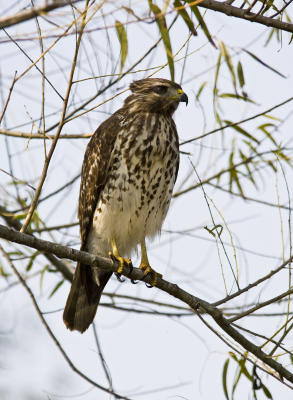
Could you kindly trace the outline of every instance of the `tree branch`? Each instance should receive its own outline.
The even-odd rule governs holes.
[[[73,363],[65,351],[49,326],[46,321],[41,311],[35,298],[33,293],[19,272],[10,259],[8,255],[0,244],[0,250],[13,271],[18,278],[21,283],[28,293],[39,316],[48,333],[54,342],[68,364],[72,370],[85,380],[95,387],[98,388],[107,393],[112,394],[118,399],[131,400],[127,397],[120,395],[105,387],[99,384],[91,379],[86,375],[79,370]]]
[[[58,8],[67,6],[74,3],[81,1],[82,0],[71,0],[70,2],[66,0],[64,1],[56,1],[50,2],[40,7],[36,8],[31,8],[18,13],[11,16],[0,18],[0,29],[9,27],[29,20],[35,18],[36,16],[40,16],[53,10]]]
[[[231,16],[252,22],[256,22],[260,24],[278,29],[289,32],[293,33],[293,24],[281,21],[281,20],[256,14],[246,10],[227,4],[227,2],[221,2],[213,0],[203,0],[198,3],[198,7],[201,7],[226,14],[227,16]]]
[[[42,139],[42,140],[46,139],[53,140],[55,137],[55,135],[51,135],[45,134],[45,136],[42,134],[34,133],[30,133],[18,131],[12,131],[5,129],[0,129],[0,135],[14,137],[18,138],[33,139]],[[82,134],[61,134],[58,139],[86,139],[90,138],[93,134],[94,133],[86,133]]]
[[[281,379],[275,376],[279,380],[286,378],[289,382],[293,383],[293,374],[279,363],[265,353],[257,346],[246,338],[241,333],[231,326],[229,321],[225,318],[220,310],[206,301],[187,292],[176,285],[158,277],[157,288],[182,301],[188,305],[194,310],[202,309],[214,319],[218,326],[245,349],[253,354],[259,359],[279,373]],[[117,272],[119,266],[119,262],[114,262],[110,259],[88,253],[84,251],[79,251],[71,248],[47,241],[39,239],[29,235],[15,231],[0,224],[0,237],[10,241],[28,246],[47,253],[52,253],[61,258],[67,258],[75,261],[79,261],[85,264],[93,267],[97,267],[113,272]],[[129,278],[142,281],[151,284],[152,280],[151,276],[144,276],[144,272],[137,268],[130,269],[129,267],[125,266],[122,274]]]

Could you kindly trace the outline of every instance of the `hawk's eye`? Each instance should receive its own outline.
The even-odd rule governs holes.
[[[165,86],[157,86],[153,88],[153,91],[158,94],[165,94],[167,92],[168,88]]]

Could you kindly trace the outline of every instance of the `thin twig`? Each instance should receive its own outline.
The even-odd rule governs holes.
[[[25,232],[28,226],[33,215],[35,209],[37,205],[39,197],[41,193],[44,182],[46,178],[50,162],[57,144],[58,139],[64,124],[65,116],[73,79],[74,74],[77,61],[78,53],[85,24],[86,14],[88,10],[88,6],[89,0],[87,0],[86,3],[85,8],[82,14],[82,26],[81,26],[76,45],[73,59],[70,74],[66,93],[62,109],[61,119],[60,120],[54,140],[51,146],[47,157],[45,160],[41,178],[33,199],[27,215],[20,232]]]
[[[264,116],[264,114],[267,114],[276,109],[292,101],[293,97],[291,97],[278,104],[274,106],[273,106],[266,110],[262,111],[262,112],[249,117],[237,122],[225,125],[219,128],[217,128],[204,134],[194,138],[189,139],[180,143],[180,146],[186,144],[190,143],[194,141],[199,140],[208,136],[214,133],[222,131],[227,128],[237,126],[243,123],[250,121],[259,117]]]
[[[114,393],[110,390],[97,383],[91,379],[79,370],[73,363],[65,351],[49,326],[46,321],[31,290],[27,284],[10,259],[8,255],[0,244],[0,250],[10,266],[13,271],[18,278],[21,283],[28,293],[39,316],[45,328],[52,339],[61,353],[72,370],[85,380],[97,388],[101,389],[103,391],[112,394]],[[128,397],[122,396],[116,393],[115,396],[119,399],[131,400]]]
[[[14,77],[11,85],[9,89],[9,91],[8,96],[6,101],[2,112],[0,118],[0,125],[5,114],[8,104],[9,103],[13,88],[15,84],[16,80],[17,71],[15,71]]]

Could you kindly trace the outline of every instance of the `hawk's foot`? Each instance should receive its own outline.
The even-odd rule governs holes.
[[[152,277],[153,278],[152,281],[151,285],[147,287],[152,287],[157,285],[157,281],[158,277],[162,278],[162,274],[159,273],[154,270],[148,263],[144,263],[142,262],[139,267],[144,273],[144,277],[145,277],[150,274]]]
[[[119,266],[117,271],[116,274],[117,278],[120,282],[124,282],[124,281],[121,277],[121,275],[124,269],[125,263],[131,270],[132,272],[133,268],[133,267],[131,259],[120,257],[122,256],[115,255],[111,252],[108,252],[109,256],[113,261],[117,261],[119,262]]]

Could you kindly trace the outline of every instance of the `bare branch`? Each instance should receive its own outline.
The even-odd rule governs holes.
[[[281,21],[281,20],[256,14],[246,10],[247,9],[242,9],[231,5],[226,2],[221,2],[213,0],[203,0],[198,3],[198,6],[208,9],[226,14],[227,16],[231,16],[252,22],[256,22],[263,25],[274,28],[293,33],[293,24]]]
[[[289,382],[293,383],[293,374],[282,365],[264,352],[260,348],[250,341],[231,326],[230,322],[224,317],[222,312],[214,306],[201,298],[194,296],[182,289],[175,284],[169,282],[159,277],[157,283],[157,288],[180,300],[189,305],[191,309],[196,310],[201,309],[211,316],[217,324],[225,332],[245,349],[253,354],[260,360],[279,373],[282,379],[286,378]],[[71,248],[47,241],[42,240],[26,234],[12,230],[0,224],[0,237],[13,242],[21,244],[49,253],[51,252],[61,258],[67,258],[75,261],[79,261],[87,265],[96,266],[116,273],[119,267],[119,263],[107,258],[93,255],[84,251],[79,251]],[[152,284],[152,276],[144,276],[143,271],[138,268],[130,268],[125,266],[122,274],[131,279],[143,281],[149,284]]]
[[[37,16],[41,16],[44,14],[56,9],[67,6],[70,4],[75,3],[82,0],[71,0],[70,3],[67,0],[63,1],[57,1],[52,2],[48,2],[43,6],[36,8],[31,8],[18,13],[11,16],[7,17],[0,18],[0,29],[9,27],[29,20]]]
[[[16,71],[11,85],[11,87],[10,85],[8,96],[6,101],[2,112],[0,118],[0,125],[4,116],[10,99],[14,85],[16,81],[16,76],[17,72]]]
[[[12,131],[4,129],[0,129],[0,135],[27,139],[42,139],[42,140],[46,139],[53,140],[55,137],[55,135],[51,135],[45,134],[45,136],[41,134],[35,133],[29,133],[17,131]],[[93,134],[94,133],[85,133],[83,134],[60,134],[59,139],[86,139],[90,138]]]
[[[25,232],[28,226],[33,215],[35,209],[37,205],[39,197],[41,193],[44,182],[46,178],[50,162],[57,144],[58,139],[64,124],[66,111],[70,93],[78,55],[79,50],[82,37],[86,22],[85,20],[88,9],[89,0],[87,0],[85,6],[84,10],[82,14],[82,24],[79,33],[76,45],[69,78],[66,95],[64,100],[60,122],[59,122],[56,134],[47,157],[45,161],[40,181],[36,191],[27,215],[23,225],[20,232]]]
[[[3,255],[23,286],[25,288],[29,295],[37,312],[37,313],[50,336],[65,359],[68,364],[72,370],[85,380],[91,384],[95,387],[101,389],[101,390],[111,394],[114,394],[116,398],[120,399],[131,400],[127,397],[119,395],[97,383],[91,379],[86,375],[79,370],[73,363],[65,351],[49,326],[46,321],[31,290],[14,265],[5,251],[0,244],[0,249]]]

